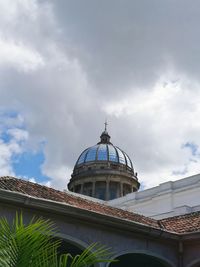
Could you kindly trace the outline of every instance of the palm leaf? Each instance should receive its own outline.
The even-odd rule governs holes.
[[[16,215],[11,226],[5,217],[0,220],[0,267],[40,267],[50,267],[49,262],[56,262],[57,254],[57,249],[61,241],[53,241],[52,236],[57,232],[52,222],[40,218],[38,219],[32,219],[30,223],[27,225],[24,224],[22,214],[20,215],[16,214]]]
[[[58,256],[58,249],[61,242],[58,240],[54,241],[53,237],[57,232],[57,230],[51,221],[40,218],[34,218],[27,224],[24,223],[22,214],[17,213],[11,225],[6,218],[0,218],[0,267],[71,267],[88,267],[99,262],[114,262],[111,258],[112,254],[110,249],[97,243],[92,244],[79,255],[73,256],[68,253]]]
[[[82,254],[78,255],[76,255],[73,259],[71,264],[70,267],[87,267],[91,266],[96,263],[101,262],[113,262],[112,255],[113,257],[113,252],[112,254],[111,249],[107,248],[107,247],[97,243],[94,243],[84,250]]]

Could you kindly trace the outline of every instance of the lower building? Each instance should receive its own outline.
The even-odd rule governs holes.
[[[26,220],[30,220],[33,216],[40,216],[50,219],[55,222],[60,231],[57,237],[63,239],[62,248],[63,252],[79,253],[83,249],[94,242],[99,242],[113,249],[115,259],[116,257],[120,262],[108,264],[97,264],[96,267],[110,267],[121,266],[131,267],[136,266],[147,267],[200,267],[200,212],[195,212],[183,215],[161,219],[155,219],[114,207],[106,205],[103,200],[92,201],[89,197],[71,192],[64,192],[12,177],[0,177],[0,210],[1,216],[6,216],[10,221],[15,215],[16,211],[22,211]]]
[[[129,194],[123,197],[112,200],[109,201],[109,205],[148,216],[157,219],[165,218],[200,211],[200,174],[198,174],[193,176],[184,178],[173,182],[171,181],[163,183],[158,186],[152,188],[137,192]]]

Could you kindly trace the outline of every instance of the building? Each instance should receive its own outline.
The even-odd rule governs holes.
[[[70,191],[93,197],[104,200],[109,200],[121,197],[138,190],[140,185],[137,178],[137,173],[134,171],[132,162],[130,158],[124,151],[117,147],[113,145],[110,141],[110,137],[105,126],[105,129],[100,137],[100,141],[95,145],[84,150],[79,157],[75,165],[70,182],[69,181],[68,188]]]
[[[79,156],[74,168],[71,179],[68,185],[68,189],[71,191],[98,199],[105,200],[107,205],[123,209],[157,219],[189,213],[197,211],[200,211],[200,174],[173,182],[171,181],[163,183],[153,188],[137,192],[140,186],[137,175],[134,169],[133,164],[129,156],[121,149],[110,142],[110,137],[105,126],[105,129],[101,135],[100,140],[97,144],[86,149]]]
[[[199,175],[175,182],[164,183],[157,187],[139,192],[135,191],[140,187],[130,159],[124,151],[111,144],[109,135],[105,129],[98,144],[85,150],[79,158],[76,164],[68,188],[76,192],[65,191],[64,192],[12,177],[0,177],[0,214],[10,219],[15,216],[16,210],[22,211],[27,221],[34,215],[50,219],[55,222],[60,232],[57,237],[62,239],[62,251],[70,252],[76,254],[93,242],[99,242],[113,249],[115,259],[119,259],[119,263],[99,264],[95,267],[130,267],[134,266],[149,267],[200,267],[200,212],[198,211]],[[154,204],[158,202],[162,203],[174,201],[174,205],[167,205],[163,209],[165,216],[153,218],[162,213],[161,207],[157,208]],[[173,217],[176,208],[186,205],[192,209],[186,209],[187,213]],[[153,212],[150,217],[137,213],[150,210],[154,206],[159,213]],[[166,218],[167,214],[171,216]]]
[[[200,211],[200,174],[198,174],[193,176],[178,180],[173,182],[171,181],[163,183],[155,187],[141,191],[129,194],[123,197],[109,201],[109,205],[148,216],[153,218],[158,219],[176,216],[194,212]]]

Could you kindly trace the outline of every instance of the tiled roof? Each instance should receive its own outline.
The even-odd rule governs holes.
[[[180,233],[188,233],[193,232],[200,231],[200,212],[194,212],[187,214],[178,216],[167,218],[160,220],[160,222],[162,225],[166,230],[175,232]]]
[[[34,197],[65,203],[68,205],[80,208],[80,209],[87,210],[98,213],[131,221],[149,226],[156,228],[160,228],[156,220],[140,215],[131,212],[125,211],[121,209],[115,208],[95,202],[64,192],[51,188],[27,181],[9,176],[5,177],[0,177],[0,189],[2,189],[22,193]]]
[[[143,216],[135,213],[112,207],[89,200],[82,197],[79,197],[70,193],[64,192],[51,188],[27,181],[12,177],[0,177],[0,189],[16,192],[22,193],[33,197],[60,202],[75,207],[97,213],[138,223],[148,226],[166,231],[177,233],[188,233],[198,231],[200,231],[200,212],[197,212],[169,218],[158,220]]]

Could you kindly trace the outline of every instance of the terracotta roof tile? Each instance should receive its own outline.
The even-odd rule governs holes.
[[[193,212],[195,213],[191,213],[173,217],[167,218],[160,220],[160,222],[165,229],[169,231],[172,231],[178,233],[186,233],[200,231],[200,212]]]
[[[172,217],[160,220],[157,220],[147,217],[131,212],[126,211],[118,208],[111,207],[106,205],[91,201],[82,197],[80,197],[64,192],[58,190],[20,179],[12,177],[0,177],[0,189],[2,189],[22,193],[33,197],[42,198],[47,200],[51,200],[59,202],[85,210],[90,210],[90,211],[122,219],[131,221],[162,230],[177,233],[187,233],[191,232],[200,231],[200,212],[197,212],[174,217]]]
[[[31,196],[65,203],[72,206],[98,213],[119,218],[139,223],[156,228],[160,228],[156,220],[137,214],[120,209],[111,207],[106,205],[95,202],[64,192],[51,188],[27,181],[20,179],[12,177],[0,177],[0,189],[2,189],[22,193]]]

